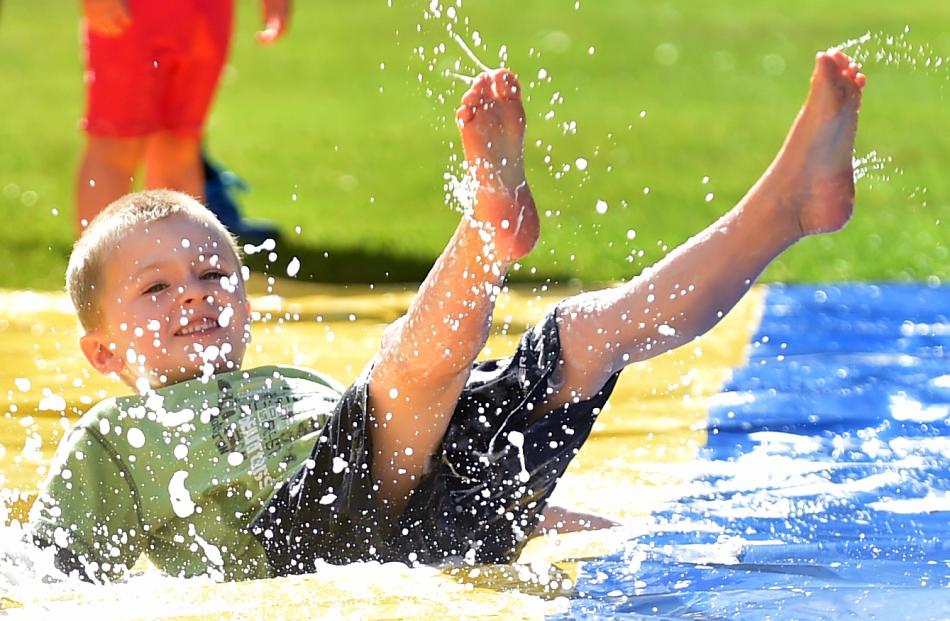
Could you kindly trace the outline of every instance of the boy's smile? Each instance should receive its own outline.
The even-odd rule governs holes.
[[[239,264],[226,239],[204,223],[177,214],[131,229],[113,249],[104,264],[99,295],[100,323],[80,340],[87,358],[101,372],[119,374],[123,380],[141,390],[240,368],[249,338],[249,311]]]

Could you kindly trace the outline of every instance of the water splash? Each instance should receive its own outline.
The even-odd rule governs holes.
[[[61,593],[66,589],[79,590],[89,588],[88,584],[74,578],[70,578],[55,568],[53,557],[53,548],[40,549],[30,543],[27,530],[15,521],[0,528],[0,616],[4,615],[4,611],[28,605],[33,605],[43,609],[42,602],[57,593]],[[7,522],[6,507],[0,502],[3,522]]]
[[[852,159],[853,171],[853,178],[856,183],[861,180],[866,179],[869,181],[877,180],[886,182],[890,180],[890,170],[897,174],[902,174],[902,170],[893,166],[893,158],[890,156],[883,156],[879,154],[877,150],[872,150],[863,156],[855,157]]]
[[[950,58],[938,55],[928,44],[914,44],[908,38],[910,27],[906,25],[902,32],[896,35],[881,31],[872,33],[868,32],[861,36],[843,42],[831,48],[847,52],[855,62],[861,65],[876,64],[887,66],[906,67],[916,70],[923,70],[950,78]]]
[[[866,69],[868,66],[895,67],[911,71],[920,71],[950,79],[950,58],[938,54],[927,43],[921,44],[912,42],[909,37],[911,29],[906,25],[901,32],[897,34],[882,31],[866,33],[858,37],[853,38],[831,47],[847,52],[854,61]],[[855,182],[890,181],[893,175],[903,175],[903,170],[895,165],[892,157],[879,154],[875,149],[865,155],[853,158],[854,176]],[[926,188],[916,188],[910,193],[909,198],[915,198],[919,192],[926,193]]]
[[[453,38],[471,60],[473,60],[480,69],[485,72],[491,71],[491,68],[478,58],[478,57],[459,35],[453,32],[451,34]]]
[[[447,125],[450,119],[446,109],[454,110],[459,94],[456,89],[459,82],[468,85],[474,81],[473,74],[491,70],[492,66],[508,66],[509,45],[501,43],[494,58],[487,42],[465,11],[462,0],[432,0],[424,6],[416,31],[425,43],[412,46],[413,64],[417,65],[416,79],[423,88],[425,95],[439,104],[436,113],[439,124]],[[532,46],[519,62],[519,72],[530,125],[539,122],[557,127],[557,134],[569,141],[579,134],[578,120],[563,117],[561,112],[566,100],[549,69],[541,65],[542,49]],[[534,150],[539,154],[546,172],[554,179],[582,185],[591,177],[593,165],[591,158],[599,153],[572,153],[560,157],[554,142],[538,139],[526,143],[526,150]],[[457,160],[452,159],[446,174],[446,203],[454,207],[458,205],[457,189],[466,185],[460,181],[464,174],[457,171]],[[546,36],[540,47],[564,54],[571,47],[572,37],[560,30]],[[582,46],[585,58],[593,54],[592,47]],[[453,55],[456,45],[460,51]],[[432,44],[433,35],[437,42]]]
[[[453,206],[462,214],[472,214],[479,185],[477,179],[473,173],[465,168],[463,163],[463,170],[457,174],[450,169],[443,174],[446,204]]]

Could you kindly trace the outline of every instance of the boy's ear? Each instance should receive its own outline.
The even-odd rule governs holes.
[[[80,347],[85,357],[96,370],[105,375],[114,373],[119,374],[124,368],[124,360],[109,347],[109,343],[100,332],[94,330],[83,335],[80,339]]]

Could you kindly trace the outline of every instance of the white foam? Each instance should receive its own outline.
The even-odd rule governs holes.
[[[941,388],[945,388],[950,389],[950,374],[946,374],[933,379],[931,382],[934,387]]]
[[[932,491],[922,498],[910,499],[884,499],[875,502],[869,503],[869,507],[876,510],[900,514],[914,514],[940,512],[950,512],[950,492],[936,493]]]
[[[889,403],[892,417],[896,420],[901,421],[928,422],[936,422],[950,417],[950,405],[946,404],[924,405],[918,401],[902,394],[889,396]]]

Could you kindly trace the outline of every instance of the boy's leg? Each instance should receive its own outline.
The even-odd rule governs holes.
[[[388,329],[369,381],[369,405],[373,423],[372,439],[374,448],[373,470],[388,512],[398,512],[440,444],[472,365],[486,340],[496,295],[511,263],[530,252],[539,234],[538,218],[523,170],[524,113],[519,83],[507,69],[479,75],[463,99],[457,114],[466,161],[478,185],[472,213],[467,213],[421,287],[405,317]]]
[[[101,210],[112,202],[130,191],[132,181],[143,153],[145,139],[136,137],[124,138],[112,138],[89,134],[77,178],[77,232],[81,232],[85,227]]]
[[[719,220],[633,280],[616,288],[579,295],[562,303],[557,311],[563,351],[559,377],[562,387],[549,401],[543,411],[549,411],[574,399],[583,399],[595,394],[609,377],[630,363],[654,356],[694,339],[715,325],[739,300],[762,270],[782,251],[805,236],[840,229],[850,217],[854,198],[852,159],[858,109],[865,78],[842,51],[818,54],[808,97],[776,159],[739,204]]]
[[[170,188],[186,193],[202,201],[204,200],[204,179],[200,151],[200,138],[196,136],[182,135],[167,131],[160,131],[150,135],[146,143],[145,156],[145,187],[149,189]]]

